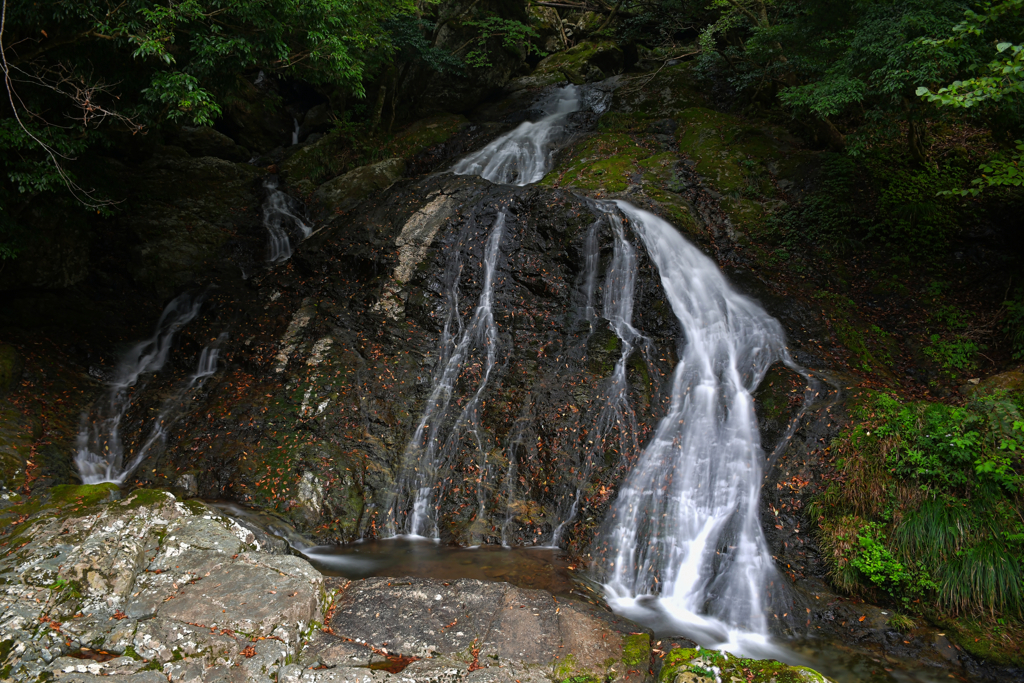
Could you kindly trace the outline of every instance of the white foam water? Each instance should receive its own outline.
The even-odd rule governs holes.
[[[524,122],[515,129],[497,138],[481,149],[463,158],[451,170],[458,175],[478,175],[494,183],[524,186],[541,180],[552,165],[552,158],[563,135],[566,121],[570,114],[580,110],[583,100],[580,87],[571,84],[557,90],[538,106],[545,116],[535,122]]]
[[[671,406],[620,489],[601,536],[602,558],[595,570],[604,583],[610,604],[618,611],[646,623],[666,622],[706,646],[762,655],[770,648],[766,611],[777,576],[759,521],[758,506],[763,457],[752,393],[774,362],[788,359],[782,326],[755,302],[733,290],[717,266],[663,219],[620,200],[617,204],[643,242],[658,269],[664,290],[683,332],[680,360],[672,377]]]
[[[269,178],[263,182],[268,193],[262,207],[262,215],[263,223],[268,233],[268,239],[266,257],[267,261],[273,264],[285,262],[291,257],[293,250],[291,235],[297,233],[300,241],[312,235],[312,228],[301,216],[303,208],[301,203],[280,189],[276,179]]]

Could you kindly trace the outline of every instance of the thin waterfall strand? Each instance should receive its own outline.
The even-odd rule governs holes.
[[[493,314],[494,277],[506,216],[504,210],[496,218],[485,248],[483,286],[478,304],[468,325],[463,328],[458,309],[458,283],[462,268],[460,254],[449,268],[449,310],[442,337],[442,356],[432,390],[418,426],[403,455],[404,471],[390,518],[391,533],[438,538],[439,533],[436,509],[439,499],[437,488],[442,485],[440,473],[446,471],[447,455],[465,435],[475,440],[481,458],[480,467],[486,467],[486,455],[480,439],[479,412],[483,395],[496,362],[498,349],[498,333]],[[443,429],[458,379],[469,359],[482,350],[484,354],[482,376],[473,395],[460,412],[449,429]],[[406,511],[411,496],[411,512]],[[402,523],[401,516],[406,516],[406,523]]]
[[[605,384],[603,402],[595,422],[588,435],[589,443],[570,508],[560,516],[562,521],[555,526],[550,545],[557,547],[561,542],[565,528],[575,519],[583,492],[593,472],[595,456],[606,447],[605,440],[614,427],[620,428],[619,455],[631,454],[638,450],[636,417],[629,400],[629,389],[626,372],[627,364],[638,341],[643,341],[643,337],[632,325],[635,282],[638,268],[636,252],[633,246],[626,238],[621,216],[613,203],[601,202],[594,205],[612,227],[614,238],[613,256],[608,268],[603,289],[603,316],[620,341],[621,350],[612,372]],[[596,230],[587,234],[586,248],[587,266],[586,285],[588,296],[587,314],[589,319],[593,311],[593,292],[596,267],[591,271],[591,253],[596,265],[597,257],[597,238]]]
[[[205,297],[182,294],[171,301],[165,308],[151,337],[131,347],[122,357],[115,370],[106,401],[99,405],[97,419],[90,424],[87,414],[82,416],[82,426],[77,437],[75,463],[84,483],[121,482],[127,475],[124,466],[124,452],[120,431],[123,420],[131,405],[134,394],[132,390],[143,375],[159,372],[167,360],[175,334],[197,316]]]
[[[276,179],[270,178],[263,183],[268,193],[262,207],[262,219],[268,234],[267,253],[267,261],[274,264],[286,261],[291,257],[293,250],[290,234],[297,231],[301,241],[312,234],[312,226],[306,223],[301,216],[303,209],[302,204],[279,188]]]

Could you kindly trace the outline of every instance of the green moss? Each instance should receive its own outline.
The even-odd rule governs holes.
[[[790,666],[774,660],[759,660],[740,658],[722,651],[677,648],[668,653],[659,676],[659,683],[672,683],[677,675],[684,672],[689,672],[715,680],[714,668],[718,669],[717,677],[724,681],[739,680],[748,683],[827,683],[828,679],[808,667]]]
[[[559,74],[571,82],[578,85],[586,82],[595,68],[599,69],[599,64],[605,64],[622,61],[621,50],[614,41],[604,41],[600,42],[584,42],[562,52],[556,53],[546,58],[539,63],[534,72],[534,76],[549,76]]]
[[[396,134],[386,145],[385,157],[396,156],[408,159],[436,144],[446,141],[469,121],[463,115],[441,114],[436,116],[417,121]]]
[[[167,492],[159,489],[135,489],[120,505],[131,508],[146,507],[165,503],[171,500]]]
[[[649,662],[651,654],[651,644],[649,634],[631,634],[622,637],[622,662],[629,667],[634,667]]]
[[[119,490],[118,485],[111,483],[103,483],[92,485],[60,485],[52,487],[49,492],[49,498],[44,508],[62,507],[72,505],[83,507],[90,507],[110,500]]]

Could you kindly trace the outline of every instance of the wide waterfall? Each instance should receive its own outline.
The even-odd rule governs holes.
[[[94,484],[104,482],[123,483],[141,463],[154,445],[165,440],[169,428],[178,414],[181,401],[196,387],[216,372],[220,348],[227,339],[226,332],[201,350],[196,369],[162,404],[154,420],[148,437],[134,453],[126,454],[121,433],[124,420],[135,397],[145,385],[144,376],[161,371],[169,356],[174,336],[198,314],[206,297],[182,294],[171,301],[165,308],[151,337],[133,346],[123,355],[114,372],[105,401],[101,401],[94,407],[95,417],[83,413],[76,446],[75,464],[84,484]]]
[[[768,633],[765,609],[776,573],[759,521],[758,506],[763,456],[752,394],[774,361],[788,360],[782,326],[756,303],[733,290],[715,263],[682,237],[676,228],[654,215],[619,200],[618,207],[628,219],[657,266],[666,295],[683,330],[680,360],[673,374],[670,409],[620,489],[601,539],[603,565],[596,568],[606,586],[610,603],[624,613],[647,622],[668,616],[690,635],[708,645],[720,645],[736,639],[736,632]]]
[[[606,270],[600,314],[621,341],[621,354],[605,384],[604,403],[590,431],[592,445],[615,423],[622,439],[636,433],[636,419],[629,403],[626,363],[637,348],[649,355],[651,344],[632,322],[633,291],[637,270],[634,240],[641,242],[659,271],[662,287],[684,334],[679,340],[679,362],[672,375],[669,409],[648,444],[619,444],[619,452],[640,455],[621,487],[597,542],[595,574],[604,583],[609,603],[618,611],[663,630],[686,634],[706,646],[724,646],[750,654],[770,652],[766,611],[777,576],[760,524],[758,506],[764,459],[752,394],[774,361],[789,361],[782,326],[756,303],[735,291],[715,264],[667,222],[624,201],[592,203],[597,221],[586,237],[585,315],[593,331],[600,322],[595,297],[597,273],[597,225],[608,220],[614,235],[614,252]],[[415,499],[405,533],[438,536],[433,510],[444,475],[444,450],[461,431],[474,431],[476,411],[492,368],[497,339],[491,308],[494,264],[505,214],[501,215],[487,240],[485,286],[470,324],[463,330],[457,312],[457,277],[449,286],[449,316],[442,339],[444,354],[425,413],[406,453],[406,487]],[[568,115],[582,107],[580,89],[571,86],[556,91],[544,104],[546,116],[536,122],[527,122],[454,165],[456,174],[478,174],[493,182],[524,185],[540,180],[549,169]],[[438,431],[452,398],[453,381],[472,348],[487,358],[479,383],[448,434]],[[578,477],[578,488],[554,532],[552,543],[557,545],[566,526],[574,517],[590,473],[590,456]],[[509,445],[508,479],[516,477],[515,438]],[[514,481],[505,483],[510,498]]]

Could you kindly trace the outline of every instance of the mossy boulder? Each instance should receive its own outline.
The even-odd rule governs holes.
[[[969,383],[961,389],[961,393],[970,396],[983,396],[997,391],[1024,392],[1024,365],[991,376],[977,382],[977,384]]]
[[[315,142],[304,146],[278,165],[279,173],[301,192],[305,186],[311,191],[328,178],[337,174],[353,163],[356,153],[353,147],[353,134],[340,129],[335,129]],[[389,158],[408,160],[433,145],[446,141],[469,121],[463,116],[452,114],[440,114],[418,120],[389,137],[382,137],[374,152]]]
[[[830,683],[830,679],[807,667],[787,665],[774,660],[757,660],[738,657],[723,651],[683,648],[676,648],[667,654],[658,678],[658,683],[709,683],[738,680],[750,683]]]
[[[357,168],[320,186],[312,195],[312,203],[321,216],[329,216],[333,214],[349,212],[374,191],[385,189],[401,177],[405,170],[405,161],[397,156],[377,163]]]
[[[644,136],[648,123],[647,117],[610,113],[603,117],[597,134],[583,140],[562,156],[563,161],[541,181],[542,185],[577,188],[599,194],[623,193],[631,186],[649,186],[653,188],[662,188],[672,183],[677,155],[651,144]]]
[[[542,60],[530,76],[533,80],[532,87],[566,81],[579,85],[584,83],[602,80],[621,71],[625,65],[624,51],[613,41],[600,42],[583,42],[565,51],[551,55]]]
[[[706,106],[707,102],[693,75],[693,62],[686,62],[666,67],[653,74],[646,73],[624,76],[620,85],[613,94],[612,111],[640,114],[653,117],[677,116],[679,112],[692,107]]]

